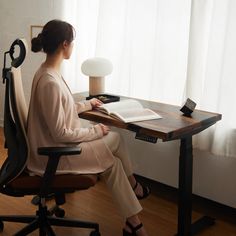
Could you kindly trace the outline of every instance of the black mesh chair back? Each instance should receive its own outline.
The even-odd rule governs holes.
[[[6,84],[5,94],[4,115],[4,127],[5,145],[8,151],[8,156],[3,165],[0,171],[0,186],[4,186],[19,175],[24,171],[29,153],[26,135],[26,130],[27,108],[24,95],[21,76],[21,70],[20,66],[23,62],[26,55],[27,42],[23,39],[16,39],[13,43],[9,51],[5,53],[3,73],[3,79]],[[12,59],[10,68],[6,68],[6,57],[9,52],[11,60]],[[13,56],[19,48],[19,53],[18,57]]]

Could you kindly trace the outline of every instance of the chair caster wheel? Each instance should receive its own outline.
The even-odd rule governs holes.
[[[94,232],[93,230],[90,234],[90,236],[101,236],[100,232],[95,230]]]
[[[2,232],[4,228],[4,224],[3,221],[0,220],[0,232]]]
[[[65,213],[64,209],[58,208],[54,211],[56,212],[54,213],[56,217],[64,218],[65,214]]]
[[[40,197],[37,195],[33,197],[31,201],[32,204],[34,205],[38,205],[40,201]]]

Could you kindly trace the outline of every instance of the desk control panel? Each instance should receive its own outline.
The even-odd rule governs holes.
[[[158,138],[156,137],[154,137],[152,136],[139,133],[136,133],[135,139],[137,139],[148,142],[152,143],[156,143]]]

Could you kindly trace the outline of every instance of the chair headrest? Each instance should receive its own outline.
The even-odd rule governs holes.
[[[6,51],[4,54],[4,63],[3,67],[2,72],[3,83],[5,83],[6,78],[7,80],[7,76],[8,72],[12,69],[10,68],[13,67],[17,68],[18,67],[22,64],[26,56],[28,49],[27,42],[26,40],[22,38],[23,39],[16,39],[12,44],[9,51]],[[9,67],[7,67],[7,56],[9,53],[11,60],[11,67]],[[18,56],[16,58],[14,55],[15,51],[19,52]],[[17,50],[18,49],[20,50]]]
[[[11,65],[16,68],[20,66],[23,62],[26,56],[28,47],[27,42],[25,39],[16,39],[12,44],[9,51],[10,56],[12,60]],[[16,48],[14,47],[19,46],[20,52],[19,50],[19,55],[16,57],[14,57],[15,50]]]

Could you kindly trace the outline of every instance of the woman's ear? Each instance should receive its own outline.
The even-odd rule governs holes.
[[[67,48],[69,44],[68,41],[65,40],[62,45],[64,49]]]
[[[69,59],[71,55],[73,47],[73,42],[69,42],[65,40],[62,44],[62,48],[64,56],[64,59]]]

